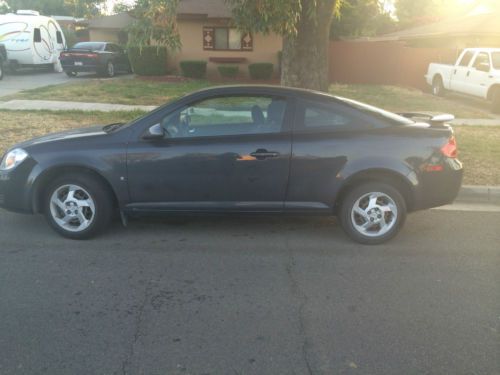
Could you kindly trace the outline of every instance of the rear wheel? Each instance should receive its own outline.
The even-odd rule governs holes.
[[[500,114],[500,88],[496,88],[493,93],[492,96],[492,112],[496,114]]]
[[[438,76],[434,78],[432,88],[433,95],[442,97],[445,96],[446,91],[444,87],[442,78],[439,76]]]
[[[67,71],[65,72],[68,77],[76,77],[77,75],[77,73],[73,71]]]
[[[106,228],[110,221],[112,216],[113,199],[111,194],[108,190],[99,180],[92,176],[88,175],[76,175],[71,175],[63,176],[54,180],[47,188],[44,197],[44,212],[46,219],[53,229],[63,236],[68,238],[77,240],[91,238]]]
[[[112,78],[110,77],[114,77],[115,73],[115,68],[113,62],[109,61],[106,66],[105,75],[106,76]]]
[[[404,223],[406,216],[406,205],[404,200],[398,190],[387,184],[375,182],[370,182],[357,187],[345,196],[341,204],[339,219],[343,229],[352,239],[360,243],[372,245],[383,243],[394,237],[399,231]]]

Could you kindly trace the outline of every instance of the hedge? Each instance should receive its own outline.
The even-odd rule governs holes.
[[[271,63],[253,63],[255,64],[251,64],[248,66],[249,72],[249,74],[252,79],[259,80],[267,80],[271,78],[273,73],[274,67],[275,66]]]
[[[162,75],[167,75],[167,48],[160,46],[144,46],[142,47],[128,47],[128,56],[134,72],[139,75],[149,76]]]
[[[217,68],[221,77],[226,78],[234,78],[238,75],[239,71],[239,67],[238,66],[234,66],[222,65],[220,66],[217,67]]]
[[[207,61],[199,60],[187,60],[180,62],[180,67],[182,71],[183,76],[191,78],[202,79],[200,78],[205,78],[207,70]]]

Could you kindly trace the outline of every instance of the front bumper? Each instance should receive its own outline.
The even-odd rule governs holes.
[[[32,188],[30,175],[36,163],[32,159],[27,159],[15,169],[11,171],[0,171],[0,207],[10,211],[22,213],[33,213],[32,194]]]

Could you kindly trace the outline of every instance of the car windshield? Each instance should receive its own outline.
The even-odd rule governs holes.
[[[385,121],[389,121],[398,125],[407,125],[414,124],[414,121],[402,116],[373,106],[350,99],[345,98],[341,97],[335,97],[345,103],[353,107],[370,116],[372,116]]]
[[[492,54],[492,60],[494,69],[499,70],[500,70],[500,52],[495,52],[493,53]]]
[[[82,49],[94,51],[101,51],[104,49],[105,45],[105,43],[85,42],[80,42],[82,43],[77,43],[71,48],[74,49]]]

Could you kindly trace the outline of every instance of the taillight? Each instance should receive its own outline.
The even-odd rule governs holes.
[[[458,154],[458,149],[456,140],[454,136],[451,136],[446,144],[441,147],[441,153],[445,156],[449,158],[456,158]]]

